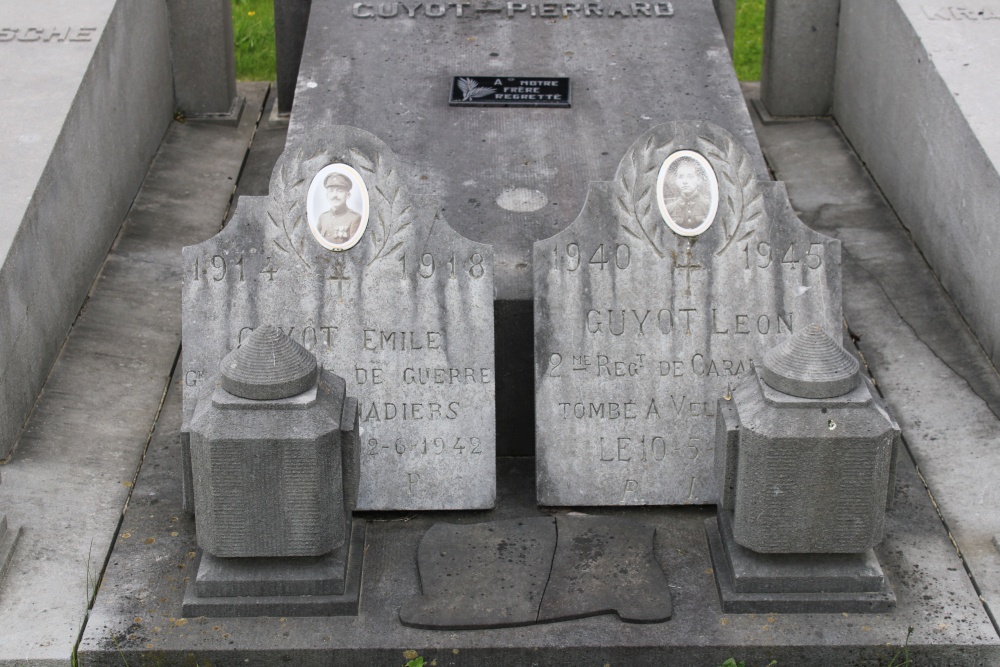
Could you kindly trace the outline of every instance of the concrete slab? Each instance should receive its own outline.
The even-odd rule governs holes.
[[[177,108],[189,117],[225,119],[234,124],[238,123],[244,101],[236,95],[236,76],[231,2],[227,0],[166,0],[170,20],[171,59],[174,79],[174,91]]]
[[[410,649],[440,666],[625,664],[637,666],[672,664],[717,665],[734,654],[748,663],[885,665],[898,650],[912,625],[909,652],[916,664],[988,665],[1000,661],[1000,642],[908,458],[902,461],[886,539],[876,552],[898,595],[898,608],[891,614],[727,614],[719,606],[703,523],[715,513],[711,508],[644,508],[595,510],[594,515],[631,518],[656,529],[655,554],[669,580],[675,613],[666,624],[627,624],[610,615],[522,628],[439,632],[402,626],[397,616],[400,607],[420,590],[415,554],[421,537],[433,523],[475,524],[483,521],[547,516],[535,506],[532,459],[499,460],[497,509],[487,512],[453,512],[372,516],[367,535],[360,607],[357,618],[185,618],[181,616],[183,590],[194,569],[195,539],[193,521],[182,512],[180,484],[180,386],[173,381],[78,652],[80,666],[136,664],[154,656],[160,665],[204,664],[225,665],[286,663],[306,667],[332,664],[400,664]]]
[[[6,3],[0,25],[0,88],[5,92],[0,122],[0,273],[0,458],[7,457],[66,335],[125,216],[173,113],[173,102],[167,15],[164,3],[139,3],[122,0],[96,0],[82,3],[69,0],[46,0],[28,3]]]
[[[995,619],[1000,608],[1000,553],[993,544],[993,536],[1000,532],[1000,497],[995,480],[1000,458],[1000,379],[970,330],[908,234],[879,193],[834,123],[827,121],[756,126],[768,160],[777,178],[784,180],[800,217],[814,228],[841,239],[844,253],[844,307],[846,320],[880,389],[901,425],[907,445],[968,568],[980,594]]]
[[[1000,94],[994,71],[1000,55],[1000,9],[993,3],[954,4],[941,1],[899,0],[880,2],[842,0],[834,98],[834,115],[847,137],[938,276],[995,366],[1000,365],[1000,255],[1000,224],[995,213],[1000,206],[1000,128],[995,120]]]
[[[254,129],[252,121],[237,128],[173,124],[97,280],[4,471],[0,502],[12,524],[24,527],[0,593],[0,627],[5,628],[0,646],[0,665],[68,665],[107,558],[177,358],[180,338],[180,247],[209,237],[219,228]],[[266,85],[245,89],[258,107],[262,106]]]
[[[837,54],[838,23],[841,0],[812,0],[808,2],[798,2],[794,0],[768,0],[765,9],[761,79],[761,98],[765,107],[776,116],[814,116],[828,114],[832,105],[835,66]]]

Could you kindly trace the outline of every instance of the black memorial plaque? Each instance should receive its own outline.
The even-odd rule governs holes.
[[[458,76],[453,78],[449,102],[453,106],[496,106],[571,107],[571,94],[570,79],[565,77]]]

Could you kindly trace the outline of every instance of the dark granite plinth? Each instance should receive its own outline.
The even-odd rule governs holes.
[[[835,613],[840,612],[871,613],[890,612],[896,607],[896,596],[873,551],[862,554],[780,554],[758,554],[739,545],[733,538],[729,512],[720,512],[716,519],[708,519],[705,524],[711,558],[723,611],[734,613]]]
[[[195,565],[197,574],[188,584],[183,601],[183,614],[188,617],[311,616],[348,616],[357,614],[359,601],[366,523],[363,519],[354,519],[349,543],[320,558],[286,559],[221,559],[200,551]],[[237,594],[221,595],[226,592]]]

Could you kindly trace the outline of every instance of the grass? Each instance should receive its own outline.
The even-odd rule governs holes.
[[[232,0],[233,21],[237,79],[243,81],[274,81],[276,77],[274,31],[274,0]],[[738,78],[742,81],[757,81],[760,77],[764,7],[765,0],[737,0],[737,9],[734,48],[734,64]]]
[[[276,75],[274,24],[274,0],[232,0],[233,23],[237,79],[243,81],[275,81]]]
[[[742,81],[756,81],[760,79],[761,65],[765,0],[737,0],[736,11],[733,60],[738,79]]]

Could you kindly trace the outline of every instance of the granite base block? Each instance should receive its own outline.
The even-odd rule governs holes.
[[[826,558],[810,554],[792,558],[757,554],[735,543],[728,522],[715,518],[706,520],[705,528],[722,611],[730,613],[884,613],[893,611],[896,606],[896,597],[888,579],[882,573],[874,553],[856,559]],[[875,583],[881,578],[881,584],[869,591],[845,590]],[[820,579],[810,585],[807,580],[813,573]],[[874,557],[877,573],[871,568]]]
[[[861,554],[764,554],[755,552],[737,543],[733,536],[731,511],[720,511],[717,516],[726,557],[735,590],[740,593],[802,593],[825,592],[833,593],[876,592],[882,589],[885,584],[884,573],[872,548]]]
[[[340,546],[324,556],[289,558],[221,558],[201,550],[195,582],[195,592],[200,597],[262,597],[316,595],[339,595],[345,592],[350,539]],[[357,526],[348,526],[348,535]]]
[[[243,562],[227,564],[220,559],[199,551],[196,564],[196,575],[187,585],[182,606],[184,617],[248,617],[269,616],[273,617],[350,616],[358,613],[367,523],[361,519],[354,519],[348,548],[335,549],[327,558],[305,559],[301,566],[279,566],[274,559],[261,559],[256,563],[249,563],[250,559],[235,559]],[[313,591],[340,587],[342,593],[322,594],[301,594],[314,582],[317,587]],[[257,595],[205,595],[204,591],[215,592],[233,590],[258,591]]]

